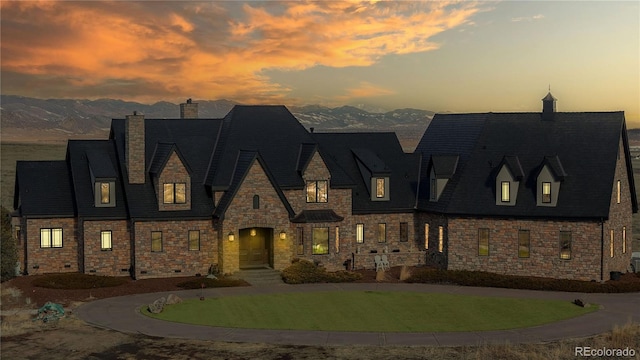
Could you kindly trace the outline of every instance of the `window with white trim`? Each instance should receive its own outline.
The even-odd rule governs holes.
[[[40,228],[40,236],[41,240],[40,247],[43,248],[63,248],[63,232],[62,228]]]

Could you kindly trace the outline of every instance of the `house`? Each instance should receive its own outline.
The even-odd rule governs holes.
[[[392,264],[433,265],[443,268],[602,281],[610,271],[626,271],[631,257],[631,213],[638,211],[623,113],[556,113],[554,100],[550,93],[543,101],[543,113],[436,114],[414,153],[404,153],[395,133],[318,133],[307,131],[284,106],[236,106],[222,119],[198,119],[198,104],[189,100],[180,106],[180,119],[148,119],[137,113],[113,120],[108,140],[69,140],[65,160],[17,162],[13,225],[20,250],[20,266],[24,273],[73,272],[141,278],[183,276],[213,272],[232,273],[244,268],[265,267],[282,270],[296,257],[320,263],[329,270],[374,267],[374,255],[384,253]]]
[[[625,272],[629,268],[632,236],[632,213],[637,212],[637,201],[624,116],[623,112],[556,112],[555,99],[550,93],[543,100],[543,113],[437,114],[415,150],[423,156],[416,212],[416,219],[428,253],[428,262],[448,269],[482,271],[505,274],[587,280],[607,280],[611,271]]]

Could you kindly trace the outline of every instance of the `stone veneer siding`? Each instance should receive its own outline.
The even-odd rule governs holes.
[[[170,155],[169,159],[162,170],[158,178],[154,179],[154,188],[155,186],[158,202],[158,207],[160,211],[188,210],[191,209],[191,179],[184,165],[175,151]],[[185,183],[186,193],[186,200],[184,204],[180,204],[176,203],[172,204],[164,204],[164,183]]]
[[[131,237],[127,220],[114,220],[110,221],[85,221],[83,225],[84,266],[84,273],[91,274],[110,276],[130,276],[131,258]],[[101,245],[101,231],[111,231],[112,235],[112,250],[102,250]]]
[[[289,265],[291,261],[293,235],[289,225],[289,214],[259,162],[256,160],[249,169],[246,176],[224,214],[224,220],[219,222],[218,242],[220,250],[219,257],[220,270],[224,273],[233,273],[239,270],[239,233],[241,229],[256,227],[273,229],[273,239],[271,239],[271,246],[269,250],[273,260],[272,267],[277,270],[281,270]],[[259,195],[260,209],[253,209],[253,195]],[[279,240],[279,233],[284,229],[287,233],[287,240]],[[235,242],[228,241],[228,232],[233,232],[235,236]]]
[[[125,160],[128,173],[128,180],[130,184],[141,184],[145,183],[145,178],[146,174],[145,170],[145,122],[144,115],[127,115],[125,125]]]
[[[135,266],[135,275],[136,279],[149,278],[191,276],[198,274],[207,275],[210,266],[216,263],[218,247],[211,220],[197,220],[177,219],[169,221],[136,221],[134,227],[135,244],[134,248]],[[188,230],[200,230],[200,250],[189,250],[188,243]],[[151,252],[151,231],[162,231],[162,252]]]
[[[51,219],[27,219],[26,247],[27,255],[25,271],[32,275],[35,274],[68,272],[79,272],[79,257],[76,233],[76,226],[77,222],[75,218],[53,218]],[[61,248],[40,248],[40,228],[62,228],[63,236]]]

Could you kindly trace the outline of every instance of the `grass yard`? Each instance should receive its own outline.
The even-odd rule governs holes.
[[[581,308],[567,301],[561,301],[484,297],[427,293],[360,291],[346,292],[287,293],[251,296],[238,296],[187,300],[178,304],[166,306],[162,313],[154,315],[144,309],[143,313],[148,316],[169,321],[202,325],[239,328],[379,332],[451,332],[500,330],[534,326],[579,316],[596,310],[596,306]]]

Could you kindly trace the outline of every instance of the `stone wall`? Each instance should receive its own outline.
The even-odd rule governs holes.
[[[446,216],[440,214],[424,213],[416,213],[415,231],[418,248],[425,250],[426,259],[424,260],[427,265],[436,267],[442,269],[447,269],[449,249],[448,220]],[[440,228],[442,228],[442,246],[440,246]]]
[[[109,276],[129,276],[131,264],[131,236],[128,226],[128,221],[124,220],[114,220],[110,221],[84,221],[83,226],[84,268],[84,273]],[[112,246],[110,250],[102,250],[101,243],[101,231],[111,231],[111,236]]]
[[[170,221],[137,221],[134,225],[134,235],[135,239],[134,248],[134,271],[136,279],[181,276],[192,276],[196,274],[206,275],[211,265],[216,264],[218,257],[218,246],[211,220],[194,220],[179,219]],[[156,252],[151,251],[151,231],[162,231],[162,251]],[[189,243],[188,234],[190,230],[200,230],[200,250],[189,250]]]
[[[134,115],[127,115],[125,125],[125,160],[128,173],[128,180],[130,184],[141,184],[145,183],[146,170],[145,165],[145,122],[144,115],[134,112]]]
[[[26,223],[27,227],[26,238],[26,266],[25,271],[32,275],[35,274],[68,272],[79,272],[79,257],[76,232],[77,221],[73,218],[54,218],[52,219],[27,219]],[[62,248],[41,248],[40,228],[62,228]]]
[[[191,181],[190,176],[180,158],[174,150],[170,156],[161,173],[154,181],[158,202],[158,209],[161,211],[187,210],[191,210]],[[185,183],[186,190],[186,203],[180,203],[164,204],[164,189],[163,185],[166,183]]]

